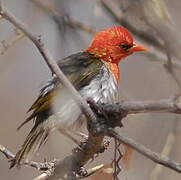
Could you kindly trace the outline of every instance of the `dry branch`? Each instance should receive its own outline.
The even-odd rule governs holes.
[[[48,4],[43,1],[37,0],[30,0],[33,2],[39,7],[46,11],[46,12],[51,13],[52,16],[59,26],[61,29],[64,22],[65,25],[67,25],[72,28],[78,29],[92,34],[95,34],[97,31],[90,26],[82,23],[83,22],[78,21],[73,18],[69,16],[64,15],[57,11],[55,7],[53,6],[52,2],[49,2]]]
[[[157,100],[143,101],[127,101],[116,104],[108,104],[102,105],[105,112],[114,113],[116,112],[121,114],[123,110],[127,112],[127,114],[147,113],[151,113],[151,112],[155,113],[157,112],[164,113],[168,112],[169,113],[181,114],[181,104],[179,96],[175,96],[175,97],[168,99]]]
[[[99,152],[101,145],[102,139],[105,135],[116,138],[118,140],[134,149],[138,152],[155,162],[161,164],[178,172],[181,172],[181,164],[175,162],[170,159],[152,151],[142,145],[137,143],[131,139],[120,135],[115,132],[111,127],[120,125],[120,119],[124,117],[128,114],[136,113],[141,112],[157,111],[157,107],[159,110],[168,110],[168,107],[173,108],[175,103],[171,100],[160,100],[160,102],[153,101],[147,102],[137,102],[139,103],[133,102],[125,102],[121,104],[117,104],[113,105],[112,104],[106,105],[95,104],[95,105],[90,104],[90,105],[97,117],[97,124],[92,123],[89,125],[94,127],[92,129],[90,126],[90,132],[89,136],[88,141],[82,148],[82,150],[78,151],[67,157],[63,160],[56,161],[56,163],[50,167],[55,167],[55,170],[51,176],[48,175],[47,172],[42,174],[39,178],[52,179],[57,179],[64,176],[65,172],[76,172],[77,168],[83,166],[90,158],[90,153],[93,159],[94,154]],[[6,155],[6,158],[15,156],[3,147],[1,147],[1,152]],[[98,138],[96,142],[100,142],[93,148],[98,147],[93,153],[92,149],[91,151],[92,143],[91,137],[92,139]],[[40,167],[36,163],[33,161],[33,167]],[[174,109],[170,111],[178,113],[178,109],[176,110]],[[100,111],[95,111],[97,107]],[[155,104],[157,105],[155,109]],[[32,166],[32,163],[29,164]]]
[[[167,157],[165,157],[158,153],[156,153],[147,148],[142,145],[138,143],[137,143],[130,138],[128,138],[119,134],[115,131],[111,129],[110,128],[107,132],[107,135],[110,135],[108,136],[113,137],[119,141],[129,146],[135,150],[149,159],[159,164],[164,165],[164,166],[174,170],[180,173],[181,173],[181,163],[177,163],[173,161]]]
[[[152,48],[150,48],[149,49],[151,50],[145,54],[144,55],[148,56],[150,60],[152,59],[158,62],[163,62],[161,63],[166,64],[168,59],[164,56],[167,56],[168,51],[167,50],[165,47],[164,43],[162,43],[158,40],[157,36],[156,38],[153,36],[145,32],[146,31],[139,30],[128,21],[125,16],[126,14],[126,13],[122,11],[120,7],[115,1],[105,0],[100,0],[101,3],[104,8],[111,14],[115,21],[119,23],[127,28],[143,43],[144,43]],[[172,58],[172,63],[173,67],[180,68],[181,68],[180,58],[179,60],[178,57],[174,54],[172,55],[176,58]],[[159,35],[160,37],[160,32]],[[131,1],[130,3],[132,3]],[[155,28],[154,29],[155,31]]]
[[[166,142],[161,153],[161,156],[169,156],[172,149],[173,149],[175,141],[175,137],[176,139],[174,132],[170,132],[167,137]],[[152,172],[150,176],[150,180],[159,180],[160,175],[163,170],[164,166],[162,166],[158,164],[156,164],[156,165]]]
[[[57,77],[63,85],[63,86],[67,88],[67,89],[72,95],[72,96],[76,101],[80,107],[80,108],[88,119],[95,119],[94,115],[91,110],[87,104],[82,98],[80,95],[75,89],[72,84],[71,84],[63,73],[58,66],[56,62],[49,51],[48,50],[43,43],[40,36],[38,37],[37,37],[31,32],[27,26],[18,19],[10,12],[4,7],[2,5],[2,1],[0,1],[0,15],[7,20],[13,24],[13,25],[21,30],[34,44],[38,49],[50,69],[52,73],[52,74],[56,74]]]
[[[140,38],[140,39],[148,44],[152,44],[155,47],[163,51],[164,51],[163,46],[156,38],[154,39],[143,31],[141,31],[137,29],[125,19],[125,15],[123,14],[125,14],[118,5],[114,1],[104,0],[100,0],[100,1],[102,4],[114,18],[115,20],[126,27],[134,34],[136,34],[134,35]]]
[[[44,171],[49,170],[53,168],[55,163],[53,162],[55,161],[50,162],[40,163],[32,161],[33,162],[31,162],[28,164],[27,165],[37,169],[40,171]],[[5,155],[7,159],[11,161],[11,158],[12,160],[15,156],[14,154],[2,145],[0,143],[0,152],[1,152]]]
[[[20,32],[16,32],[16,33],[15,37],[14,37],[9,40],[8,41],[4,40],[1,42],[2,46],[2,50],[0,52],[1,55],[4,55],[7,50],[12,46],[17,43],[17,41],[23,38],[24,36],[24,34]]]
[[[0,15],[7,20],[12,23],[15,27],[20,29],[35,45],[38,49],[53,74],[56,74],[57,77],[60,81],[64,87],[66,87],[69,92],[70,92],[84,114],[87,118],[87,120],[96,123],[96,118],[94,114],[88,105],[82,98],[65,76],[56,63],[53,58],[51,54],[42,42],[40,37],[36,37],[29,29],[27,26],[18,19],[2,5],[2,1],[0,1]],[[71,160],[71,165],[68,170],[76,169],[77,168],[78,169],[79,167],[84,165],[89,159],[93,158],[94,154],[98,153],[101,147],[102,141],[104,137],[101,135],[97,137],[93,136],[90,134],[88,138],[88,142],[86,143],[84,153],[79,156],[77,156],[78,160],[74,161],[73,157],[69,160]],[[64,171],[64,175],[65,174],[70,172]],[[56,175],[56,170],[55,168],[55,173],[52,175]],[[77,161],[78,161],[80,166],[78,166]]]
[[[162,46],[158,41],[153,39],[152,37],[148,35],[143,32],[137,30],[127,22],[125,18],[124,19],[124,14],[119,7],[114,2],[107,0],[101,0],[102,3],[116,19],[116,20],[120,22],[133,32],[135,35],[137,37],[148,44],[150,46],[150,42],[154,48],[150,48],[148,53],[144,54],[144,55],[148,56],[150,60],[162,63],[162,64],[166,64],[167,62],[167,58],[166,58],[164,53],[165,51]],[[64,24],[72,28],[78,29],[88,33],[95,34],[97,31],[95,29],[88,25],[74,19],[73,17],[67,16],[58,12],[51,2],[48,3],[48,4],[40,0],[32,0],[37,6],[41,8],[52,15],[50,16],[57,22],[58,26],[62,29]],[[181,62],[176,59],[172,58],[172,66],[175,68],[180,69],[181,67]],[[158,46],[159,48],[156,47]]]
[[[80,167],[85,165],[89,159],[94,157],[95,154],[99,152],[102,146],[102,142],[105,135],[111,136],[133,148],[140,153],[157,163],[161,164],[174,170],[181,173],[181,164],[176,163],[165,157],[161,157],[161,155],[156,153],[133,141],[132,139],[121,136],[116,133],[111,129],[117,126],[121,126],[121,122],[122,118],[129,114],[147,112],[162,112],[181,113],[181,106],[178,98],[156,101],[134,102],[124,102],[120,104],[114,105],[99,105],[99,108],[102,108],[103,115],[98,111],[93,113],[92,111],[85,101],[84,101],[64,75],[57,65],[50,53],[42,42],[41,38],[37,37],[20,21],[11,13],[7,9],[3,7],[0,0],[0,15],[16,26],[18,28],[35,44],[41,54],[51,70],[53,74],[56,74],[59,79],[64,86],[69,90],[73,97],[79,105],[83,112],[87,117],[89,119],[88,123],[90,132],[87,143],[82,147],[82,149],[72,153],[71,155],[60,161],[56,161],[53,166],[55,167],[54,172],[50,176],[43,174],[38,179],[57,179],[66,175],[67,179],[76,178],[74,173],[79,171]],[[0,146],[1,150],[6,156],[8,158],[15,156],[2,146]],[[35,167],[36,165],[32,166]]]

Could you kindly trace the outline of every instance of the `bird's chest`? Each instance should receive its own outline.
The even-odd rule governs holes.
[[[79,88],[79,92],[84,99],[91,98],[96,102],[107,103],[114,103],[118,102],[118,87],[117,82],[113,75],[106,67],[102,67],[100,71],[91,81],[87,83],[88,84],[80,89]],[[81,110],[77,104],[70,95],[65,88],[63,93],[62,90],[59,95],[55,99],[54,104],[54,108],[53,108],[56,115],[55,117],[58,119],[59,126],[62,128],[63,127],[72,127],[75,125],[79,125],[77,126],[75,127],[80,127],[80,126],[84,121],[85,120],[84,116],[81,116],[82,114]]]
[[[91,80],[89,84],[84,87],[79,91],[81,95],[85,98],[89,98],[88,97],[92,98],[95,102],[108,103],[114,103],[118,102],[118,86],[117,81],[111,72],[104,66],[103,66],[99,73]]]

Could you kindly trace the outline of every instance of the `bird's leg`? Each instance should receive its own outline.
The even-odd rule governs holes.
[[[86,177],[88,174],[87,170],[82,166],[81,166],[78,172],[77,172],[80,177]]]

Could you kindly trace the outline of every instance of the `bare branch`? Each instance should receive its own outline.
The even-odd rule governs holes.
[[[44,180],[50,177],[52,173],[52,172],[56,166],[56,164],[58,164],[57,167],[59,166],[60,169],[60,166],[63,170],[62,164],[64,166],[65,164],[60,162],[63,162],[61,161],[55,160],[51,162],[41,163],[31,161],[29,165],[28,163],[27,165],[37,169],[37,170],[42,171],[46,171],[39,176],[33,179],[36,180]],[[77,175],[76,179],[80,179],[90,176],[99,170],[104,166],[102,163],[101,165],[88,169],[86,175],[82,177],[83,176]],[[0,144],[0,152],[2,152],[6,157],[6,158],[10,160],[16,156],[6,148]],[[71,158],[70,161],[72,161]],[[66,164],[68,162],[67,160]]]
[[[154,49],[149,49],[149,52],[148,52],[143,55],[147,56],[150,61],[155,62],[159,62],[163,64],[164,66],[167,62],[167,58],[165,58],[165,55],[161,52],[158,51]],[[174,58],[172,60],[172,64],[173,68],[181,69],[181,65],[180,61]]]
[[[133,141],[132,139],[119,135],[114,131],[108,127],[104,126],[104,129],[100,132],[101,128],[97,118],[87,104],[81,97],[62,72],[54,60],[52,56],[45,46],[42,42],[40,37],[36,37],[28,28],[11,13],[7,9],[3,7],[0,0],[0,15],[7,20],[13,24],[23,32],[36,46],[46,62],[53,73],[57,75],[62,84],[69,90],[73,97],[79,105],[83,112],[91,123],[97,127],[93,130],[94,132],[90,131],[87,143],[83,145],[82,149],[72,153],[72,154],[64,159],[53,164],[54,172],[49,174],[43,173],[38,179],[57,179],[66,175],[69,176],[73,176],[73,172],[77,172],[81,166],[86,165],[87,161],[94,157],[94,155],[100,151],[104,135],[108,135],[115,138],[121,142],[129,146],[145,156],[155,162],[161,164],[174,170],[181,173],[181,164],[175,162],[165,157],[162,157],[160,154],[153,152],[147,148]],[[124,102],[120,104],[114,105],[104,105],[102,106],[105,113],[113,114],[119,113],[120,117],[119,118],[119,122],[114,122],[115,126],[120,126],[120,120],[128,114],[148,112],[162,112],[181,113],[181,105],[177,98],[176,98],[166,100],[137,102]],[[8,159],[14,157],[14,155],[1,145],[0,150]],[[30,166],[43,170],[40,164],[42,163],[31,162]],[[115,120],[110,118],[112,123]],[[95,132],[98,132],[97,135]]]
[[[2,55],[4,55],[7,50],[16,43],[16,42],[26,36],[21,32],[17,34],[16,33],[15,37],[14,37],[7,41],[5,40],[2,41],[2,44],[3,48],[1,52],[0,53]]]
[[[120,142],[121,142],[129,146],[135,150],[149,159],[159,164],[164,165],[164,166],[174,170],[180,173],[181,173],[181,163],[177,163],[173,161],[167,157],[161,156],[161,154],[157,153],[154,152],[140,144],[134,141],[130,138],[123,136],[119,134],[114,130],[110,129],[108,129],[107,134],[108,135],[115,138],[116,139]]]
[[[128,115],[129,114],[144,113],[159,112],[163,113],[167,112],[172,113],[181,114],[181,102],[179,102],[179,98],[173,98],[169,99],[158,100],[142,101],[124,101],[118,104],[108,104],[102,105],[105,112],[108,112],[112,114],[116,113],[120,113],[120,116],[123,111],[126,111]]]
[[[36,162],[33,161],[28,164],[27,165],[37,169],[40,171],[44,171],[48,170],[53,169],[55,162],[54,162],[55,160],[51,162],[40,163]],[[15,156],[14,154],[2,145],[0,143],[0,152],[2,152],[6,157],[6,158],[10,160],[14,158]]]
[[[30,0],[33,2],[39,7],[51,14],[56,22],[57,22],[60,27],[61,27],[62,23],[62,19],[63,20],[63,24],[64,23],[69,26],[69,27],[78,29],[92,34],[95,34],[97,31],[90,26],[82,23],[82,22],[76,20],[69,16],[66,16],[57,11],[56,9],[51,2],[48,3],[50,3],[49,7],[44,1],[36,0]]]
[[[0,143],[0,152],[2,152],[6,157],[8,159],[14,158],[14,154],[12,153],[2,145]]]
[[[94,114],[88,105],[82,98],[72,85],[65,76],[62,71],[61,71],[48,50],[42,42],[40,37],[36,37],[29,29],[28,27],[18,19],[10,12],[4,7],[2,5],[2,1],[0,1],[0,15],[4,18],[10,22],[16,27],[20,29],[36,46],[46,62],[53,74],[55,74],[63,85],[70,92],[84,114],[87,118],[87,120],[96,123],[96,118]],[[68,170],[71,170],[71,173],[74,169],[76,171],[79,167],[84,165],[89,159],[94,157],[94,154],[99,152],[104,137],[102,135],[97,137],[93,136],[92,137],[90,133],[88,140],[88,141],[85,146],[86,148],[83,153],[78,156],[74,159],[74,155],[69,158],[70,159],[69,164],[70,166]],[[61,171],[56,171],[58,168],[55,169],[55,173],[53,175],[57,176],[62,173],[64,175],[70,171],[62,171],[63,168],[64,170],[65,164],[59,163],[63,166],[61,166]],[[79,165],[77,165],[77,162],[79,162]]]
[[[36,5],[49,13],[51,13],[54,19],[58,24],[58,25],[62,26],[62,19],[65,24],[73,28],[79,29],[86,32],[90,33],[95,34],[97,31],[90,26],[81,22],[78,21],[69,16],[65,16],[65,15],[59,13],[53,5],[52,3],[49,5],[46,4],[46,3],[39,0],[32,0]],[[167,63],[167,59],[165,58],[165,54],[162,52],[165,52],[165,50],[159,51],[159,49],[157,49],[153,40],[152,41],[150,40],[153,39],[153,38],[146,35],[146,42],[150,45],[150,41],[152,42],[155,48],[154,49],[152,48],[149,49],[149,52],[145,53],[144,54],[144,55],[149,57],[149,60],[160,62],[163,64],[165,64]],[[124,23],[124,14],[118,6],[116,6],[114,2],[107,0],[101,0],[104,6],[109,7],[109,10],[113,10],[112,11],[117,18],[118,19],[122,22],[123,21]],[[174,58],[172,58],[172,66],[175,68],[181,68],[181,64],[180,61]],[[136,35],[144,39],[145,37],[142,35],[146,33],[140,32],[139,32],[132,27],[131,30],[133,29],[133,32],[135,32],[135,36]],[[147,41],[147,39],[149,39],[148,42]],[[159,45],[160,47],[161,49],[161,45]]]
[[[40,171],[45,171],[41,175],[34,179],[35,180],[41,180],[46,179],[52,175],[55,168],[57,168],[64,169],[65,165],[65,161],[58,160],[54,160],[50,162],[41,163],[35,162],[33,161],[28,164],[27,165],[31,167],[35,168]],[[77,163],[78,159],[75,157],[82,158],[83,156],[87,156],[88,150],[87,145],[89,146],[88,144],[84,146],[83,149],[73,153],[72,155],[66,158],[66,165],[67,163],[71,163],[75,166],[78,165]],[[104,166],[102,163],[101,165],[91,168],[87,170],[86,169],[86,173],[84,176],[78,175],[76,175],[76,179],[80,179],[90,176],[99,170]],[[16,156],[15,155],[2,145],[0,143],[0,152],[1,152],[5,155],[7,159],[11,160],[12,159]],[[61,174],[62,173],[62,170],[55,175],[57,176]],[[95,152],[99,151],[99,147]],[[95,154],[92,154],[92,159],[94,155]],[[65,171],[63,171],[64,175],[65,173]],[[73,167],[73,166],[69,166],[72,167]],[[54,176],[53,177],[54,179]]]
[[[170,132],[167,137],[166,142],[161,153],[161,156],[169,156],[170,153],[174,145],[175,141],[175,136],[174,132]],[[158,180],[161,173],[164,167],[165,166],[162,166],[158,164],[156,164],[156,165],[152,172],[150,176],[150,180]]]
[[[124,14],[126,13],[122,12],[122,11],[118,5],[113,1],[106,0],[102,0],[100,1],[102,4],[114,18],[115,20],[123,25],[129,29],[129,30],[143,41],[149,44],[151,44],[158,49],[164,51],[163,46],[157,39],[154,39],[143,31],[140,31],[138,30],[127,21],[126,22]]]
[[[146,53],[143,54],[150,57],[154,60],[162,62],[164,64],[168,63],[167,62],[167,58],[165,58],[165,52],[168,53],[167,50],[169,49],[165,49],[165,45],[162,43],[156,38],[150,34],[146,33],[145,31],[139,30],[128,21],[125,16],[126,13],[122,11],[115,1],[104,0],[100,0],[101,3],[108,11],[113,17],[116,21],[129,29],[142,43],[147,43],[145,44],[151,47],[154,47],[154,50],[153,48],[149,48],[150,51]],[[181,68],[181,64],[178,58],[175,54],[173,54],[171,55],[175,57],[173,58],[172,59],[172,63],[173,67]],[[165,38],[161,38],[164,39],[165,42]],[[166,55],[170,55],[168,54],[166,54]],[[159,35],[160,37],[160,32]],[[154,29],[155,31],[155,28]],[[157,32],[158,34],[158,31]]]
[[[69,81],[60,69],[49,51],[48,50],[43,43],[41,39],[41,37],[37,37],[33,34],[32,33],[27,26],[18,19],[10,12],[4,7],[2,5],[2,1],[0,1],[0,15],[7,20],[13,24],[13,25],[21,30],[35,45],[36,46],[43,57],[45,61],[54,75],[55,73],[56,75],[60,81],[67,89],[73,96],[73,97],[76,101],[80,107],[80,108],[87,118],[92,120],[95,121],[96,119],[93,113],[87,104]]]
[[[162,157],[160,154],[153,152],[147,148],[133,141],[132,139],[119,135],[111,129],[110,131],[110,127],[120,126],[121,119],[128,114],[136,113],[141,112],[156,112],[166,110],[164,111],[180,113],[180,107],[178,110],[176,103],[176,98],[171,99],[156,101],[134,102],[123,102],[122,104],[96,105],[95,103],[94,109],[91,103],[90,106],[96,114],[97,119],[97,123],[91,123],[93,126],[93,128],[90,127],[90,132],[87,143],[83,146],[81,151],[77,151],[63,160],[56,163],[54,173],[50,175],[46,175],[50,179],[54,179],[62,177],[69,172],[77,172],[78,168],[83,166],[89,159],[94,157],[94,154],[98,153],[101,148],[100,144],[101,144],[104,136],[107,135],[115,138],[121,142],[129,146],[153,161],[157,163],[161,164],[178,172],[181,172],[181,164],[175,162],[166,157]],[[97,106],[100,111],[95,111]],[[103,114],[99,114],[102,110]],[[47,173],[44,173],[43,178]],[[102,123],[105,121],[105,125]],[[108,121],[102,119],[106,119]],[[91,143],[97,143],[96,144]],[[101,116],[101,121],[100,119]]]

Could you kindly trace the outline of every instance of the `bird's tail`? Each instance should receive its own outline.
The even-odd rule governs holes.
[[[34,127],[30,132],[21,148],[17,153],[15,157],[12,161],[10,167],[11,168],[13,168],[15,166],[20,167],[20,165],[29,163],[32,159],[33,155],[35,154],[42,144],[44,144],[50,132],[50,129],[43,128],[39,126],[37,127],[34,126]]]

